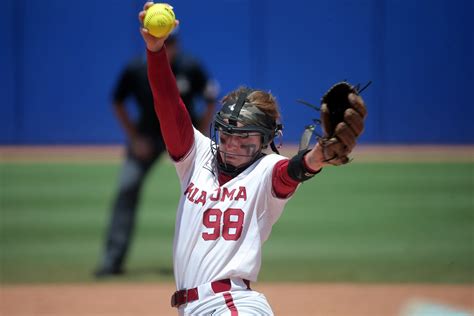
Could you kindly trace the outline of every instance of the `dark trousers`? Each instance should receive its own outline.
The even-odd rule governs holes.
[[[140,159],[133,154],[128,145],[126,157],[121,170],[118,188],[111,210],[111,216],[108,227],[100,269],[115,271],[121,270],[125,260],[133,235],[135,225],[136,215],[143,183],[152,166],[165,150],[162,142],[156,142],[153,156],[149,159],[145,161]]]

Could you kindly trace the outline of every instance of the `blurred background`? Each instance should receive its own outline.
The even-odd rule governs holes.
[[[377,288],[370,294],[399,300],[377,311],[356,313],[358,304],[329,300],[331,306],[347,306],[345,312],[326,315],[398,315],[407,299],[426,298],[464,310],[474,311],[474,135],[472,89],[474,83],[473,0],[271,0],[220,0],[170,1],[180,22],[179,35],[183,50],[197,57],[219,85],[220,97],[241,85],[270,90],[279,100],[283,116],[285,146],[298,143],[303,128],[319,114],[295,101],[299,98],[316,104],[331,85],[345,79],[354,84],[373,82],[363,94],[370,113],[352,164],[320,173],[318,180],[306,182],[288,205],[265,246],[260,282],[276,282],[372,284],[428,284],[402,297],[386,288]],[[123,66],[134,56],[145,54],[137,17],[144,1],[130,0],[115,1],[3,0],[0,12],[0,86],[2,97],[0,109],[0,283],[0,314],[11,315],[73,314],[71,310],[59,312],[57,306],[70,306],[72,300],[57,301],[57,293],[32,296],[22,284],[97,283],[92,273],[98,262],[116,188],[125,136],[113,114],[112,91]],[[163,283],[170,287],[162,294],[167,303],[172,284],[172,242],[179,187],[174,168],[165,154],[145,182],[133,245],[125,268],[127,273],[115,281]],[[109,306],[87,305],[99,309],[73,315],[111,315]],[[269,295],[277,310],[292,302]],[[300,297],[335,297],[322,289],[312,295],[303,292]],[[175,312],[167,307],[158,315]],[[415,315],[464,315],[419,313]],[[364,289],[359,301],[367,301]],[[156,306],[147,305],[148,312],[156,310]],[[153,296],[148,303],[156,304]],[[129,315],[138,314],[131,308]]]
[[[177,17],[181,22],[180,33],[183,48],[202,60],[210,73],[219,82],[222,95],[242,84],[273,91],[278,98],[282,108],[286,142],[296,142],[313,111],[296,103],[295,99],[302,99],[318,104],[321,96],[335,82],[346,79],[355,84],[373,80],[373,85],[363,93],[369,108],[368,124],[361,141],[365,143],[431,143],[468,144],[474,142],[471,88],[474,84],[473,65],[473,0],[383,0],[292,1],[274,0],[208,0],[204,1],[172,1]],[[100,2],[88,0],[73,3],[59,0],[31,0],[25,1],[3,0],[2,4],[0,37],[2,44],[0,85],[3,97],[0,115],[0,144],[107,144],[121,142],[123,136],[109,106],[114,82],[121,68],[132,56],[143,53],[144,47],[138,31],[137,14],[144,2],[133,0]]]

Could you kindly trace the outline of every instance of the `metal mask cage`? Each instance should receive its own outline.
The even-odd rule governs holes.
[[[224,103],[221,110],[217,112],[214,118],[213,123],[210,128],[211,142],[211,149],[220,170],[224,171],[228,174],[235,175],[252,163],[262,155],[262,150],[270,145],[273,151],[279,153],[273,141],[276,135],[281,135],[282,125],[277,123],[274,119],[255,105],[250,103],[247,97],[254,90],[250,90],[245,92],[241,92],[235,102],[230,100]],[[237,168],[226,165],[219,161],[219,133],[244,137],[256,134],[261,135],[261,143],[260,148],[251,155],[235,155],[238,156],[245,156],[251,158],[248,164]],[[222,152],[224,154],[231,154]]]
[[[217,113],[214,122],[214,132],[221,131],[231,135],[234,134],[248,134],[257,133],[261,135],[262,139],[262,143],[263,147],[269,146],[267,145],[273,138],[275,136],[276,130],[269,129],[262,126],[254,125],[234,126],[230,124],[224,119],[221,117],[220,113]]]

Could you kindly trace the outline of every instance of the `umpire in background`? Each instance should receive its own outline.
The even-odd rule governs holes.
[[[165,150],[158,120],[154,110],[153,97],[148,81],[145,56],[132,60],[122,72],[117,83],[113,96],[115,114],[126,135],[127,141],[126,155],[119,178],[118,189],[112,208],[101,261],[95,273],[97,278],[124,274],[123,267],[133,234],[142,185],[150,169]],[[195,59],[180,52],[177,34],[173,34],[166,40],[166,48],[172,69],[177,81],[181,97],[190,112],[194,126],[207,136],[214,111],[217,94],[216,85],[208,78],[204,69]],[[130,97],[135,99],[139,115],[137,121],[133,121],[126,108],[125,101]],[[198,98],[203,99],[207,107],[202,111],[198,111],[195,105]]]

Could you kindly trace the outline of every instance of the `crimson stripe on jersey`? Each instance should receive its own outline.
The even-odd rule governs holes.
[[[223,294],[227,306],[231,312],[231,316],[238,316],[238,311],[235,305],[234,304],[232,296],[229,292]]]

